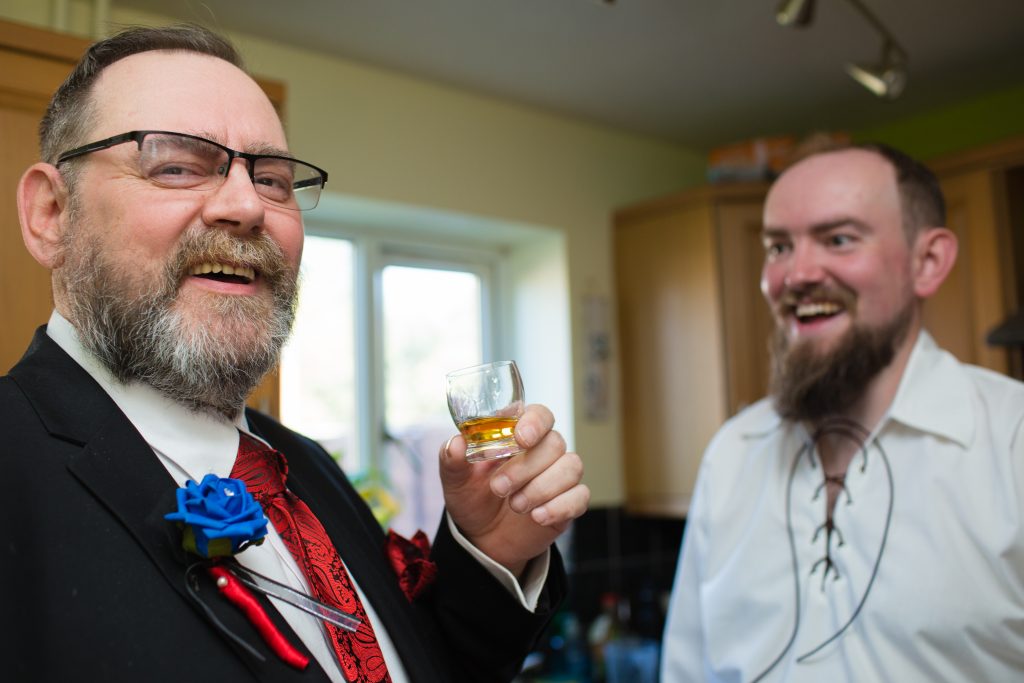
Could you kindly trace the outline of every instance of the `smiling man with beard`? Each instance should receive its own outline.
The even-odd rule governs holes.
[[[764,207],[762,290],[775,320],[770,396],[732,418],[711,441],[703,460],[688,518],[665,636],[662,676],[663,683],[716,682],[1006,681],[1019,679],[1024,669],[1024,384],[961,362],[939,348],[922,326],[922,302],[936,291],[956,261],[956,238],[946,227],[944,201],[935,175],[903,153],[879,144],[820,151],[790,166],[771,187]]]
[[[53,279],[83,344],[121,383],[142,382],[195,411],[212,410],[232,419],[250,392],[275,363],[291,329],[297,295],[297,272],[285,263],[283,254],[271,238],[261,232],[243,241],[231,237],[225,232],[198,227],[187,230],[162,274],[137,284],[130,281],[131,269],[120,268],[106,260],[103,252],[83,231],[72,230],[62,247],[65,262]],[[243,264],[266,283],[271,296],[269,301],[257,298],[212,296],[204,305],[211,319],[191,323],[175,305],[181,281],[206,264]]]
[[[506,460],[470,465],[461,435],[439,448],[439,468],[446,508],[431,549],[424,534],[410,541],[384,532],[345,475],[319,445],[244,405],[245,399],[276,362],[293,320],[303,236],[302,211],[316,206],[328,173],[291,155],[278,114],[226,40],[198,26],[129,29],[92,46],[53,98],[40,127],[41,159],[24,173],[18,186],[19,216],[26,248],[52,275],[54,310],[19,363],[0,379],[0,466],[5,482],[0,568],[1,658],[5,674],[18,681],[297,681],[435,683],[512,680],[565,594],[565,574],[553,542],[588,506],[580,456],[569,452],[545,406],[528,406],[514,433],[526,452]],[[239,535],[205,542],[196,527],[212,517],[211,533],[223,524]],[[351,631],[321,617],[333,610],[355,616]],[[201,562],[240,546],[245,549],[233,561]],[[184,507],[195,490],[206,496],[204,506]],[[261,510],[237,510],[250,494]],[[255,575],[261,590],[240,587]]]

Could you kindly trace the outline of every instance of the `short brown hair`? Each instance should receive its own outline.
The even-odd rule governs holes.
[[[40,123],[39,136],[41,159],[54,165],[62,152],[86,143],[83,137],[95,115],[95,108],[90,96],[94,83],[106,67],[128,56],[154,50],[168,50],[194,52],[220,58],[244,70],[243,61],[234,46],[225,38],[203,27],[191,23],[163,27],[130,27],[92,45],[85,53],[72,72],[54,94]]]
[[[921,229],[928,227],[946,227],[946,203],[937,177],[927,166],[903,152],[886,144],[873,142],[854,145],[853,149],[860,149],[878,154],[888,161],[894,167],[901,203],[904,229],[909,239],[913,239]]]

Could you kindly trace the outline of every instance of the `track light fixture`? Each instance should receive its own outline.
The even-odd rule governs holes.
[[[906,56],[898,46],[886,40],[883,48],[881,60],[876,64],[868,65],[851,63],[846,65],[846,71],[855,80],[877,96],[887,99],[895,99],[903,92],[906,82]]]
[[[908,54],[880,20],[859,0],[847,0],[883,37],[882,56],[880,62],[876,65],[867,66],[849,63],[845,69],[850,76],[877,96],[893,100],[902,93],[906,85]]]
[[[862,0],[847,0],[881,35],[883,39],[881,60],[876,64],[847,64],[845,68],[848,74],[855,80],[877,96],[888,99],[895,99],[902,93],[906,85],[908,57],[907,53],[880,20],[863,4]],[[812,22],[815,0],[783,0],[776,11],[776,20],[781,26],[804,27]]]
[[[814,10],[815,0],[782,0],[776,13],[776,20],[779,25],[786,27],[806,27],[812,22]]]

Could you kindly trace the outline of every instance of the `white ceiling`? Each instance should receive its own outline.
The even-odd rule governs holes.
[[[909,53],[909,80],[904,94],[896,101],[879,100],[843,73],[844,63],[878,61],[882,38],[846,0],[818,0],[812,26],[800,29],[779,27],[774,20],[778,0],[383,0],[117,0],[120,5],[225,28],[344,57],[705,150],[716,145],[760,135],[859,128],[914,113],[1005,86],[1024,84],[1024,0],[863,0]]]

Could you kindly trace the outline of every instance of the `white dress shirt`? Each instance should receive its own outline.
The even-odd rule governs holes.
[[[233,423],[222,417],[192,411],[166,397],[148,385],[139,383],[123,384],[116,380],[104,366],[82,346],[72,325],[54,310],[47,326],[47,334],[97,381],[146,440],[179,487],[191,480],[198,482],[208,473],[227,478],[233,466],[238,449],[239,429],[251,435],[244,413],[241,409]],[[235,557],[240,564],[303,593],[311,594],[305,577],[272,525],[268,525],[266,542],[250,547]],[[530,563],[522,586],[510,572],[475,548],[458,530],[449,517],[448,525],[456,540],[530,610],[534,610],[547,575],[550,552]],[[269,598],[334,683],[345,682],[322,621],[297,608],[274,598]],[[408,679],[400,658],[386,630],[359,585],[353,575],[353,583],[376,635],[393,683],[407,683]]]
[[[852,460],[834,510],[835,531],[828,549],[822,472],[816,452],[803,450],[809,436],[801,426],[781,421],[767,400],[759,402],[729,421],[711,441],[700,468],[666,626],[662,683],[779,681],[794,682],[995,682],[1024,680],[1024,384],[976,367],[963,365],[921,332],[894,401],[864,450]]]

